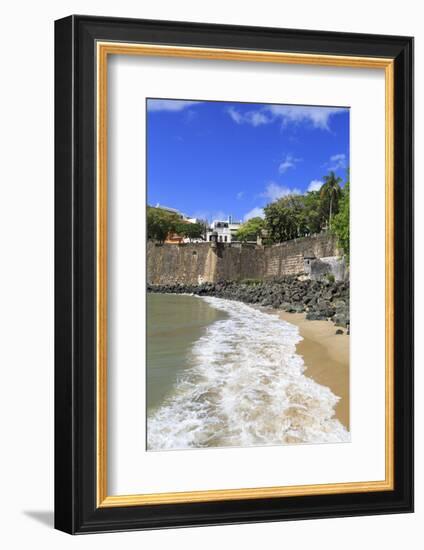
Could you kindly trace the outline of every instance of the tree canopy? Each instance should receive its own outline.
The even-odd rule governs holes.
[[[174,230],[176,234],[180,235],[180,236],[192,239],[196,239],[201,238],[204,234],[204,226],[200,223],[192,223],[179,221],[176,225]]]
[[[265,226],[265,221],[260,217],[255,217],[248,220],[241,225],[236,234],[236,238],[241,241],[255,240]]]
[[[343,189],[341,199],[339,205],[339,212],[334,216],[332,224],[332,230],[337,237],[341,247],[346,255],[347,260],[349,260],[350,250],[350,185],[348,180]]]
[[[203,223],[190,223],[182,220],[178,214],[170,212],[165,209],[147,206],[147,235],[148,239],[156,240],[160,242],[164,242],[169,234],[175,234],[192,239],[200,238],[204,235],[205,227]]]
[[[320,197],[325,200],[326,198],[328,201],[328,225],[331,230],[332,216],[335,214],[338,208],[338,203],[341,196],[341,190],[340,183],[342,182],[342,178],[336,176],[333,170],[328,175],[324,176],[324,183],[320,190]]]
[[[268,231],[268,237],[270,241],[276,243],[310,235],[331,227],[338,212],[341,199],[344,195],[343,190],[340,186],[342,179],[336,176],[334,171],[323,177],[323,184],[318,191],[310,191],[303,195],[293,194],[283,197],[267,205],[264,210],[265,216],[265,227]]]
[[[242,224],[235,235],[238,241],[256,240],[257,236],[265,230],[267,235],[266,242],[277,243],[318,233],[328,228],[336,235],[345,254],[349,259],[349,181],[341,188],[342,179],[332,171],[324,177],[322,187],[317,191],[310,191],[303,195],[297,194],[290,194],[268,204],[264,209],[264,219],[260,217],[254,217]],[[148,238],[164,242],[169,234],[173,233],[191,239],[196,239],[205,237],[206,222],[189,223],[176,214],[160,208],[147,207],[147,230]]]
[[[265,214],[266,229],[272,242],[279,242],[301,237],[320,232],[326,226],[326,212],[318,191],[312,191],[302,195],[289,195],[267,205],[264,210]]]
[[[147,206],[147,235],[148,239],[156,240],[160,242],[164,242],[169,233],[175,232],[175,229],[180,222],[180,217],[176,214],[163,209]]]
[[[307,219],[305,211],[304,198],[302,195],[288,195],[274,202],[267,205],[264,209],[269,238],[274,242],[279,242],[293,239],[300,236],[304,236],[307,232]]]

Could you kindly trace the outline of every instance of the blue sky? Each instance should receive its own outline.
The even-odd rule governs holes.
[[[338,107],[279,105],[244,103],[147,99],[147,200],[150,205],[158,204],[176,208],[187,215],[207,219],[226,219],[230,214],[234,219],[245,220],[256,215],[263,215],[262,209],[266,204],[290,193],[302,193],[319,188],[324,175],[333,170],[345,180],[349,157],[349,109]]]

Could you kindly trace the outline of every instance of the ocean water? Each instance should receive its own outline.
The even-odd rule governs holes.
[[[148,414],[163,403],[167,396],[173,395],[173,391],[179,379],[191,365],[191,350],[194,343],[204,334],[207,327],[216,321],[226,318],[225,313],[208,305],[206,301],[197,299],[191,296],[147,293],[147,361],[146,384],[146,398]]]
[[[296,345],[301,339],[297,327],[281,320],[276,316],[238,302],[216,298],[167,295],[149,295],[150,306],[152,298],[163,313],[168,310],[167,323],[174,325],[170,335],[158,322],[158,317],[148,315],[148,346],[147,377],[148,410],[147,415],[147,450],[185,449],[209,447],[275,445],[311,443],[345,442],[350,440],[349,433],[333,414],[339,398],[328,388],[320,385],[304,374],[305,368],[302,357],[296,354]],[[173,357],[166,367],[158,366],[157,349]],[[165,367],[164,376],[153,376]]]

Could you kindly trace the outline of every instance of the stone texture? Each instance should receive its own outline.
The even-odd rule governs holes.
[[[224,281],[187,284],[182,283],[153,285],[148,284],[147,288],[148,292],[193,294],[203,296],[214,296],[284,310],[290,312],[305,313],[308,320],[332,320],[336,326],[346,328],[350,326],[349,309],[349,283],[341,281],[337,282],[305,280],[296,276],[284,276],[271,281],[260,281],[253,279],[247,279],[243,281]]]
[[[304,272],[304,257],[309,256],[317,258],[337,256],[339,252],[337,248],[336,240],[332,235],[323,234],[314,236],[298,239],[270,246],[243,245],[239,244],[219,244],[214,248],[210,243],[170,244],[161,245],[151,242],[147,243],[147,282],[154,285],[169,284],[200,284],[205,282],[228,281],[239,281],[245,279],[274,280],[287,275],[297,275]]]

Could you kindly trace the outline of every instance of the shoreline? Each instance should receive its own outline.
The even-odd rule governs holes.
[[[149,285],[148,291],[164,294],[182,294],[202,297],[210,296],[243,303],[277,316],[281,319],[297,327],[303,340],[296,345],[296,353],[304,358],[305,374],[319,384],[327,387],[340,399],[335,408],[335,416],[350,432],[349,369],[349,320],[348,297],[340,294],[337,286],[333,287],[332,296],[328,302],[329,285],[325,283],[313,283],[321,285],[318,289],[326,303],[319,303],[318,309],[312,308],[313,316],[309,307],[299,307],[299,303],[292,301],[282,304],[278,298],[282,290],[287,292],[287,284],[296,280],[288,278],[289,280],[271,284],[270,293],[277,293],[277,302],[271,306],[266,283],[254,286],[234,283],[209,283],[201,285]],[[336,308],[341,306],[342,311],[331,317],[329,314],[335,300]],[[342,325],[343,334],[335,334]],[[347,301],[337,302],[339,296]],[[322,306],[331,308],[323,311]],[[310,297],[305,295],[306,300]]]
[[[254,279],[247,279],[243,281],[222,281],[211,283],[192,284],[182,283],[147,285],[147,292],[179,294],[192,294],[202,296],[210,296],[243,302],[250,305],[281,310],[294,313],[305,313],[308,320],[331,320],[336,326],[348,329],[350,324],[349,311],[349,283],[345,281],[311,280],[302,278],[298,276],[286,276],[275,280],[267,281],[262,281]]]
[[[334,394],[341,398],[335,409],[335,417],[350,431],[349,370],[349,337],[344,329],[344,335],[335,335],[336,328],[331,321],[319,320],[307,320],[304,313],[290,313],[280,310],[271,312],[276,313],[281,319],[298,327],[303,340],[296,345],[296,352],[302,356],[306,367],[305,375],[310,377],[319,384],[329,387]]]

